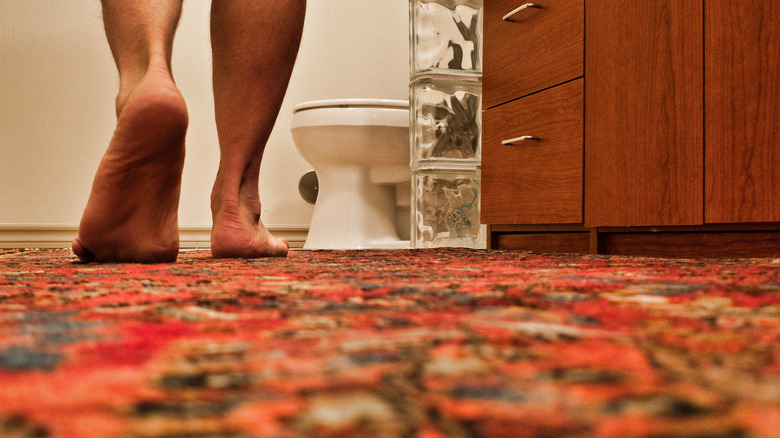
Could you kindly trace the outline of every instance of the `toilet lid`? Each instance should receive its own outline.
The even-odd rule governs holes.
[[[409,109],[409,102],[402,100],[380,99],[332,99],[330,100],[323,100],[304,102],[297,105],[293,108],[293,113],[305,110],[323,108],[356,108],[361,107],[399,109]]]

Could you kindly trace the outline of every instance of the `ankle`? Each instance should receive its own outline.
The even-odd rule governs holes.
[[[152,79],[156,82],[161,85],[166,83],[178,92],[178,90],[173,79],[171,71],[164,57],[156,56],[150,57],[147,63],[137,66],[124,68],[120,72],[120,77],[119,90],[115,99],[117,117],[119,115],[129,99],[138,86],[148,79]]]
[[[232,166],[222,161],[211,194],[211,203],[212,211],[222,211],[226,210],[231,211],[249,211],[258,215],[260,211],[259,184],[259,179],[256,172],[246,171],[242,174],[237,172],[225,171],[225,169],[241,168],[238,166]]]

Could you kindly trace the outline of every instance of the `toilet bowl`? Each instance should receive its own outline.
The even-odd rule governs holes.
[[[405,248],[409,246],[408,238],[410,197],[409,136],[409,105],[407,101],[393,100],[344,99],[307,102],[294,106],[291,131],[297,149],[315,170],[319,186],[310,228],[304,249],[360,249]]]

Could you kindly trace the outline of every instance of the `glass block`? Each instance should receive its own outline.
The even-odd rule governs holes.
[[[453,161],[478,165],[481,161],[481,80],[477,77],[442,75],[432,75],[417,77],[411,84],[411,127],[410,131],[411,157],[412,166],[440,162],[445,163]]]
[[[483,0],[410,0],[410,39],[411,71],[412,75],[425,72],[435,72],[441,70],[482,73]]]
[[[485,230],[480,223],[480,170],[476,168],[421,168],[412,172],[412,230],[411,243],[413,248],[454,247],[486,248]]]

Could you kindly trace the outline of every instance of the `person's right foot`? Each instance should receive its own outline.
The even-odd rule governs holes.
[[[184,144],[188,118],[185,102],[166,69],[150,69],[137,84],[126,93],[118,107],[118,122],[113,137],[96,173],[90,196],[79,226],[79,234],[72,243],[73,252],[84,262],[171,262],[177,260],[179,243],[178,232],[178,208],[185,151]]]
[[[261,206],[258,193],[258,184],[256,178],[243,179],[242,187],[229,189],[221,168],[212,193],[212,207],[213,225],[211,235],[211,253],[216,258],[242,258],[283,257],[287,255],[289,246],[288,242],[284,239],[273,236],[266,228],[260,218]]]

